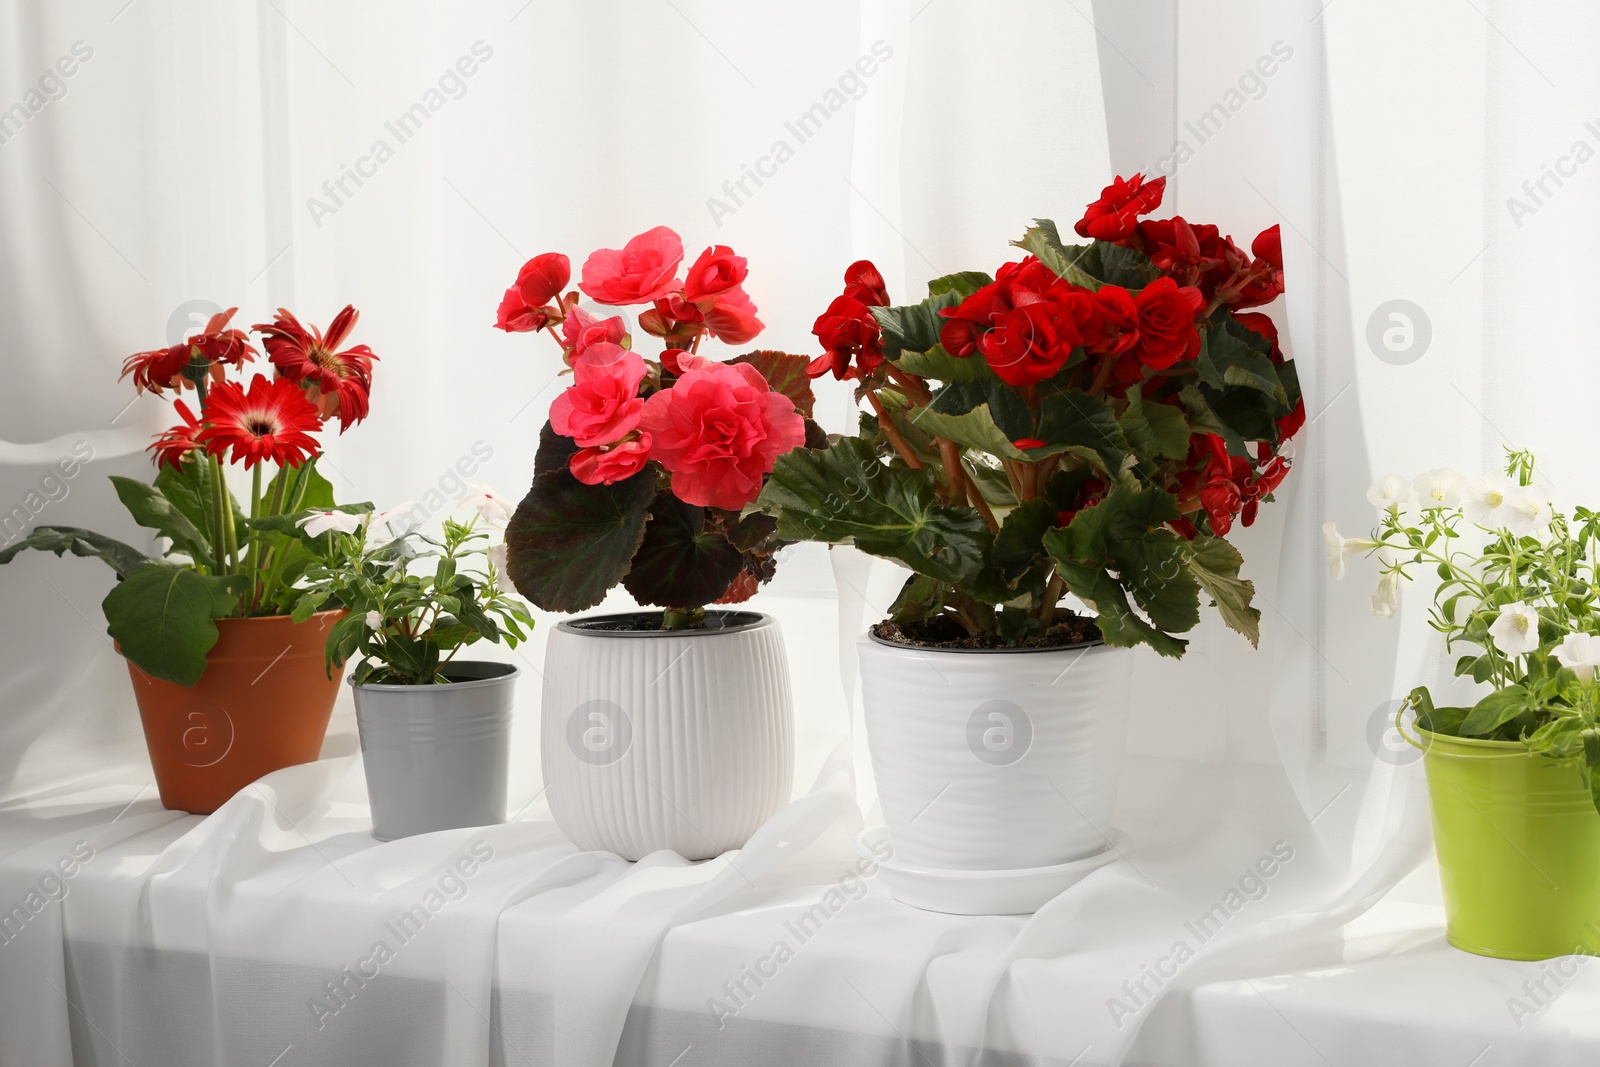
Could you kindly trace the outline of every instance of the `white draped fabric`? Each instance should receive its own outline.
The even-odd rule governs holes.
[[[1541,967],[1482,960],[1444,948],[1420,767],[1383,729],[1394,700],[1441,668],[1420,595],[1390,621],[1369,616],[1370,562],[1335,584],[1323,572],[1321,523],[1359,533],[1373,517],[1362,495],[1375,474],[1493,467],[1504,446],[1534,449],[1558,500],[1597,501],[1592,242],[1600,216],[1600,104],[1593,5],[1466,0],[1140,0],[870,0],[758,6],[725,0],[201,3],[196,0],[22,1],[0,10],[0,518],[86,526],[144,544],[103,479],[149,472],[142,448],[171,412],[115,378],[122,356],[172,339],[217,305],[257,323],[281,305],[322,324],[348,301],[363,312],[357,335],[380,355],[370,421],[329,445],[325,469],[344,501],[460,496],[457,458],[490,455],[471,479],[519,495],[560,364],[547,344],[489,328],[500,293],[525,258],[550,249],[579,256],[660,223],[748,256],[767,347],[812,352],[809,328],[854,258],[873,258],[900,301],[949,270],[994,268],[1033,216],[1071,222],[1114,171],[1170,174],[1166,211],[1217,223],[1240,239],[1281,223],[1289,294],[1271,309],[1299,366],[1311,419],[1280,499],[1238,538],[1265,617],[1259,651],[1208,621],[1181,664],[1140,653],[1118,819],[1125,853],[1030,917],[954,918],[900,906],[857,869],[851,839],[878,820],[856,694],[853,639],[893,597],[897,574],[850,551],[797,547],[757,605],[779,617],[789,638],[800,736],[795,800],[741,851],[704,863],[577,853],[549,820],[538,761],[540,637],[521,656],[509,825],[375,843],[346,695],[319,762],[271,775],[204,820],[159,808],[123,667],[98,615],[111,576],[92,561],[25,557],[0,570],[0,910],[44,898],[0,949],[0,1065],[595,1064],[1469,1064],[1594,1062],[1600,971],[1580,970],[1527,1022],[1506,1010]],[[818,409],[829,430],[849,428],[848,392],[828,382]],[[803,941],[786,924],[821,902],[828,923]],[[1220,902],[1230,918],[1202,938],[1192,923]]]

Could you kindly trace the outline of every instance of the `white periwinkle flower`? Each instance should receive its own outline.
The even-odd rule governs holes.
[[[1530,653],[1539,647],[1539,617],[1535,609],[1522,601],[1517,601],[1500,606],[1499,616],[1489,628],[1489,633],[1496,648],[1508,657]]]
[[[512,518],[515,512],[515,505],[486,487],[468,482],[465,486],[472,491],[463,498],[463,503],[468,503],[475,507],[483,519],[494,526],[502,526]]]
[[[375,610],[371,610],[365,614],[365,622],[368,628],[375,631],[383,629],[383,619],[381,614]]]
[[[1378,479],[1368,490],[1367,497],[1370,503],[1381,510],[1392,508],[1401,508],[1410,501],[1411,485],[1403,476],[1391,474]]]
[[[1465,478],[1458,472],[1449,468],[1435,468],[1424,473],[1416,478],[1413,487],[1423,509],[1459,507],[1461,502],[1461,491]]]
[[[1391,570],[1382,575],[1372,598],[1372,613],[1376,616],[1391,619],[1399,608],[1399,589],[1401,574],[1396,570]]]
[[[298,525],[310,536],[316,537],[332,529],[345,534],[353,534],[364,524],[365,516],[358,514],[331,510],[314,513],[298,521]]]
[[[1322,529],[1325,542],[1329,577],[1335,580],[1341,579],[1345,576],[1347,559],[1357,552],[1377,547],[1377,542],[1364,538],[1344,538],[1338,531],[1334,522],[1330,520],[1324,523]]]
[[[1574,671],[1580,680],[1587,683],[1593,680],[1596,667],[1600,665],[1600,637],[1589,633],[1576,632],[1568,634],[1552,651],[1552,655],[1565,667]]]

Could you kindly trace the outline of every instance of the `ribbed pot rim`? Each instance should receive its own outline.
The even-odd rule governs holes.
[[[592,629],[587,624],[652,617],[661,613],[651,611],[636,611],[584,617],[579,619],[563,621],[556,626],[559,631],[586,637],[609,638],[656,638],[717,636],[751,631],[772,625],[772,617],[763,613],[748,611],[707,611],[707,618],[717,617],[720,624],[689,629],[663,630],[614,630]],[[727,623],[721,620],[737,619],[745,621]]]
[[[495,661],[461,661],[450,666],[457,667],[470,667],[492,671],[492,676],[452,682],[448,685],[419,685],[388,683],[365,683],[357,686],[352,677],[346,681],[355,689],[376,692],[399,692],[412,693],[430,690],[441,693],[491,687],[509,683],[520,674],[520,668],[512,664]]]
[[[939,648],[911,645],[885,640],[869,630],[862,636],[881,646],[910,654],[923,654],[928,653],[966,655],[1011,655],[1016,654],[1066,652],[1102,648],[1109,648],[1103,639],[1071,645],[982,649],[956,648]]]

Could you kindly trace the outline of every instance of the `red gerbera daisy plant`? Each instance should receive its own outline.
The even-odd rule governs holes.
[[[324,418],[338,417],[341,432],[367,417],[373,362],[377,357],[366,344],[340,349],[355,325],[360,314],[349,304],[333,320],[326,332],[302,324],[287,309],[279,309],[273,322],[254,327],[261,335],[269,357],[279,375],[305,389]]]
[[[208,396],[198,438],[209,454],[219,456],[231,448],[230,462],[243,462],[247,470],[264,459],[281,466],[296,467],[321,453],[316,440],[309,435],[322,430],[322,420],[316,408],[293,380],[282,378],[271,380],[258,373],[253,378],[247,391],[236,382],[223,382],[212,388]]]
[[[117,495],[139,524],[158,529],[161,539],[157,556],[81,527],[41,525],[0,549],[0,565],[27,549],[98,556],[114,568],[121,580],[103,602],[108,634],[139,673],[190,687],[203,676],[218,630],[206,620],[295,615],[307,594],[304,552],[320,550],[297,515],[362,515],[371,505],[337,505],[331,484],[315,470],[322,450],[316,436],[334,415],[347,427],[367,416],[373,355],[366,346],[343,347],[357,316],[347,305],[324,334],[281,309],[271,324],[259,327],[277,372],[244,374],[243,368],[260,354],[248,330],[231,326],[238,309],[230,307],[211,316],[200,330],[168,347],[135,353],[121,363],[139,392],[192,391],[172,401],[177,424],[157,434],[148,448],[158,472],[150,483],[112,475]],[[242,464],[249,485],[248,511],[234,494],[228,464]],[[341,528],[357,520],[340,518]]]

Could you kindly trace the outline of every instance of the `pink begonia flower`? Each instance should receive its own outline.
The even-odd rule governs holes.
[[[623,249],[602,249],[592,253],[583,266],[579,288],[592,299],[604,305],[624,305],[649,303],[683,287],[675,275],[684,258],[681,238],[669,228],[660,225],[629,240]]]
[[[614,344],[601,342],[591,345],[574,364],[574,383],[551,404],[550,421],[557,433],[573,438],[581,448],[611,444],[631,433],[638,424],[644,402],[636,394],[648,370],[639,355]]]
[[[699,356],[681,355],[677,359],[684,373],[673,385],[647,398],[638,425],[653,438],[651,458],[660,461],[672,475],[672,492],[686,503],[737,510],[755,499],[778,456],[804,443],[804,421],[787,395],[773,391],[757,369],[746,364],[716,363]]]
[[[652,442],[649,434],[641,434],[608,448],[585,448],[574,454],[569,463],[570,472],[582,483],[592,485],[602,484],[608,485],[632,476],[644,467],[649,460]]]
[[[575,304],[568,312],[562,324],[562,333],[565,344],[571,351],[571,359],[576,359],[590,346],[601,342],[620,345],[627,335],[625,322],[619,315],[602,319],[587,313]]]
[[[683,295],[684,300],[692,303],[698,302],[740,285],[748,275],[747,260],[734,254],[731,248],[719,245],[705,250],[697,259],[687,272]]]
[[[756,317],[756,307],[741,287],[735,286],[717,295],[715,301],[704,313],[705,324],[710,333],[726,344],[742,344],[751,340],[761,332],[765,325]]]

